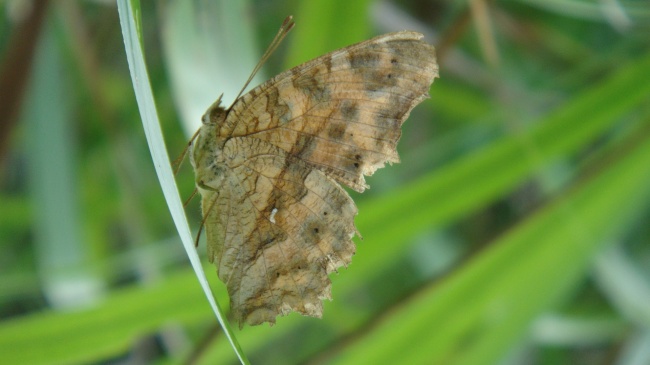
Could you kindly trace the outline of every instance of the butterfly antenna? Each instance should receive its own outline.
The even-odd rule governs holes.
[[[196,237],[195,243],[195,247],[198,247],[201,234],[202,231],[204,227],[208,217],[214,206],[218,198],[218,194],[210,205],[210,206],[202,220]]]
[[[174,168],[174,175],[176,176],[178,173],[186,156],[189,149],[194,141],[198,135],[198,134],[200,130],[199,128],[194,134],[189,141],[187,145],[179,156],[174,160],[172,164]]]
[[[253,70],[251,74],[246,82],[234,100],[236,101],[240,97],[254,77],[263,65],[277,48],[282,41],[293,27],[295,24],[292,16],[288,16],[284,21],[275,37],[268,47],[258,63]]]

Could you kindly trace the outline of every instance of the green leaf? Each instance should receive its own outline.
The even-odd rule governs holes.
[[[188,270],[183,272],[167,276],[165,281],[146,286],[135,285],[129,288],[113,292],[99,307],[72,312],[58,311],[45,311],[22,318],[4,321],[0,327],[0,350],[3,364],[34,364],[88,363],[125,352],[136,338],[154,332],[171,321],[169,320],[192,322],[209,318],[210,314],[209,306],[205,304],[205,295],[196,281],[196,276]]]
[[[503,356],[511,344],[524,336],[533,319],[554,307],[566,297],[583,277],[593,257],[603,245],[610,242],[638,217],[643,208],[650,200],[650,191],[647,187],[650,176],[650,152],[650,140],[646,121],[645,138],[634,149],[596,176],[575,189],[571,194],[548,206],[492,244],[490,248],[441,284],[432,285],[388,317],[358,343],[345,350],[337,359],[337,363],[371,364],[379,362],[419,364],[434,363],[457,364],[484,364],[493,363]],[[404,351],[408,348],[431,349],[428,351]]]

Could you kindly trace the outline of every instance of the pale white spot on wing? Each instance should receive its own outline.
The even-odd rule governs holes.
[[[269,217],[270,222],[275,224],[276,223],[275,218],[275,214],[276,214],[278,210],[277,208],[273,208],[272,213],[271,211],[270,219]]]

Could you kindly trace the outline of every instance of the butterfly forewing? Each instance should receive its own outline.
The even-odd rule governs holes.
[[[325,55],[281,74],[256,88],[235,102],[219,132],[222,137],[249,137],[269,142],[320,169],[340,182],[360,192],[367,187],[362,175],[369,175],[386,162],[399,162],[396,145],[401,133],[401,126],[413,107],[424,99],[437,72],[434,48],[421,40],[422,35],[414,32],[399,32],[384,35]]]

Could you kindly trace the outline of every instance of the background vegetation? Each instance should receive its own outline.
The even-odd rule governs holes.
[[[273,326],[248,327],[235,332],[244,352],[253,364],[646,364],[650,362],[650,7],[645,2],[568,0],[454,1],[415,0],[391,1],[255,1],[167,0],[141,3],[142,39],[158,113],[171,157],[181,153],[206,107],[223,92],[230,102],[286,15],[293,14],[297,25],[256,82],[316,56],[385,32],[404,29],[420,30],[437,49],[442,76],[432,85],[431,98],[415,109],[407,123],[399,147],[402,163],[381,170],[368,180],[372,190],[353,195],[360,211],[356,223],[364,238],[350,267],[332,276],[334,301],[326,303],[322,321],[291,314]],[[4,364],[116,363],[177,363],[234,364],[238,359],[220,330],[183,251],[152,165],[129,73],[117,9],[113,1],[14,1],[0,2],[0,355]],[[220,305],[227,308],[228,298],[212,267],[204,266]],[[185,167],[176,178],[183,197],[193,190],[192,170]],[[193,228],[200,222],[197,200],[186,209]]]

